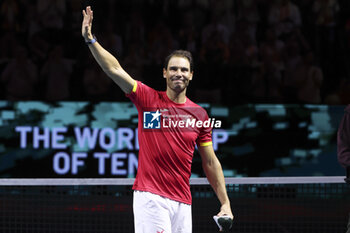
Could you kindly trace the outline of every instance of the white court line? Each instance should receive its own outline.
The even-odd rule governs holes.
[[[84,185],[133,185],[135,178],[0,178],[0,186],[40,186],[44,185],[49,186],[61,186]],[[311,176],[309,177],[253,177],[225,178],[226,184],[306,184],[329,183],[344,183],[344,176],[317,176],[313,177]],[[190,185],[204,185],[209,184],[208,180],[205,178],[190,178]]]

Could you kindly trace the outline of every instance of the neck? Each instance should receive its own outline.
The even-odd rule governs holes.
[[[186,101],[186,89],[184,89],[184,90],[180,92],[176,92],[173,90],[169,88],[167,88],[166,93],[169,99],[176,103],[181,104],[185,103]]]

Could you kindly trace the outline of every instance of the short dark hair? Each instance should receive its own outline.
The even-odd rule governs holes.
[[[191,52],[184,50],[175,50],[169,55],[165,58],[164,67],[166,69],[168,68],[168,64],[171,58],[174,57],[183,57],[187,59],[189,61],[190,65],[190,70],[192,73],[193,69],[193,58]]]

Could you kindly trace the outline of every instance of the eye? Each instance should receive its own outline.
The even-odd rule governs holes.
[[[188,68],[181,68],[181,71],[184,72],[188,72]]]

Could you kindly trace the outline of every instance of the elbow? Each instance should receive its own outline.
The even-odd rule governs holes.
[[[107,66],[109,67],[104,67],[103,69],[104,73],[114,81],[118,83],[119,78],[122,76],[122,70],[112,66]]]
[[[202,162],[202,167],[205,168],[209,168],[213,167],[214,163],[214,160],[213,159],[209,159],[207,160]]]
[[[207,161],[202,164],[202,165],[205,171],[206,170],[219,170],[221,169],[221,165],[218,159],[211,159]]]
[[[106,66],[101,67],[104,72],[105,73],[109,76],[111,76],[114,72],[115,74],[115,70],[114,67],[106,65]]]

